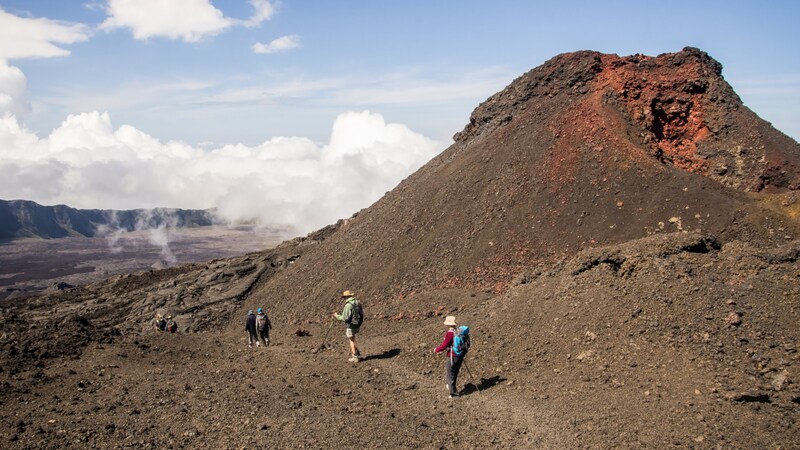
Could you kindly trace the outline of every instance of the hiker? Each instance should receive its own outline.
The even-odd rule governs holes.
[[[269,331],[271,327],[271,323],[267,315],[263,312],[263,308],[259,307],[257,312],[256,321],[256,329],[258,338],[256,342],[256,347],[262,344],[266,347],[269,343]]]
[[[158,331],[162,332],[166,331],[167,322],[162,315],[163,314],[158,313],[155,318],[154,323],[154,327],[156,331]]]
[[[177,331],[177,324],[173,317],[173,316],[169,315],[169,314],[165,316],[166,322],[165,331],[169,332],[170,333],[176,333]]]
[[[253,310],[249,310],[246,317],[246,324],[245,329],[248,334],[248,347],[252,348],[253,343],[258,341],[256,323],[256,317]]]
[[[464,354],[458,354],[458,350],[454,350],[454,343],[457,331],[457,325],[455,316],[447,316],[443,324],[450,328],[445,332],[443,340],[441,344],[432,351],[438,353],[447,350],[447,357],[445,361],[445,370],[446,380],[450,398],[458,397],[459,393],[456,387],[458,375],[463,361]]]
[[[352,291],[347,290],[343,292],[342,297],[346,302],[341,314],[333,313],[334,318],[347,324],[346,333],[350,345],[351,357],[347,360],[350,362],[358,362],[361,358],[360,352],[357,346],[356,339],[357,334],[363,321],[363,309],[360,303],[355,297]]]

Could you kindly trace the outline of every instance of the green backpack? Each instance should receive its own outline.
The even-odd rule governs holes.
[[[352,327],[359,327],[363,322],[364,317],[363,308],[361,304],[358,300],[353,299],[350,303],[351,305],[350,312],[349,316],[345,322]]]

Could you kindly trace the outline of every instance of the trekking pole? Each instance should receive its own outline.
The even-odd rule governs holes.
[[[466,369],[471,381],[476,387],[477,391],[478,390],[479,394],[483,394],[480,388],[478,383],[476,383],[474,378],[467,364],[466,363],[466,356],[462,361],[462,363]]]
[[[325,347],[325,344],[327,340],[327,338],[332,328],[335,318],[332,318],[329,325],[328,329],[322,342],[322,343],[319,348],[322,349],[326,348]]]

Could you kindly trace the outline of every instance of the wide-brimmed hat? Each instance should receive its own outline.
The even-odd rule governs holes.
[[[456,326],[456,320],[455,316],[448,316],[445,318],[444,325],[451,326]]]
[[[342,294],[342,297],[350,297],[354,296],[354,294],[353,292],[349,290],[345,290]]]

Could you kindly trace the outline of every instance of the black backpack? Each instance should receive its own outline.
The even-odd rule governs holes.
[[[360,302],[354,299],[351,303],[351,307],[350,314],[346,321],[347,324],[353,327],[359,327],[363,322],[364,317],[363,308]]]

